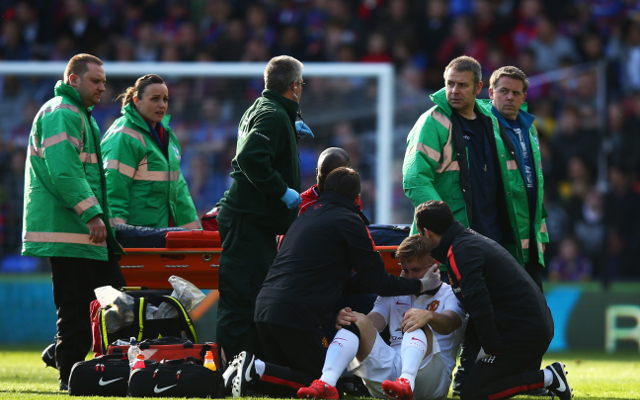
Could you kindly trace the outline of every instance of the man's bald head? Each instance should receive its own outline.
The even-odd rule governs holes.
[[[351,167],[349,155],[344,149],[337,147],[330,147],[323,151],[319,157],[316,171],[318,188],[319,193],[324,192],[324,182],[327,176],[334,170],[340,167]]]

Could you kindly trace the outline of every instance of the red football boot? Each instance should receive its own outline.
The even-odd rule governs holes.
[[[318,380],[313,381],[310,387],[304,387],[299,389],[297,393],[298,398],[329,399],[339,399],[339,394],[336,388],[318,379]]]
[[[386,380],[382,383],[382,389],[384,393],[393,399],[400,400],[413,400],[413,393],[409,381],[405,378],[398,378],[394,381]]]

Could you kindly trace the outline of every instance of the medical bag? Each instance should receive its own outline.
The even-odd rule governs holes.
[[[126,354],[116,354],[97,357],[91,360],[79,362],[75,363],[71,370],[69,381],[69,394],[76,396],[119,396],[123,397],[127,396],[130,367]]]
[[[198,342],[196,330],[187,311],[179,301],[169,295],[170,291],[156,290],[141,290],[137,291],[128,291],[127,294],[134,298],[133,311],[133,322],[114,331],[108,328],[107,314],[111,305],[100,307],[96,300],[92,303],[91,308],[93,339],[93,351],[97,356],[105,353],[109,345],[119,339],[129,341],[132,337],[139,341],[168,336],[181,338],[183,334],[194,343]],[[172,318],[153,318],[152,310],[160,308],[162,304],[164,309],[174,309]]]
[[[221,350],[217,343],[210,342],[202,344],[195,344],[190,340],[172,337],[164,337],[155,339],[148,339],[138,343],[137,344],[146,361],[150,359],[159,362],[163,360],[168,360],[188,358],[192,358],[203,362],[207,351],[211,351],[213,355],[215,363],[218,369],[224,369],[225,366],[221,363]],[[130,345],[112,345],[108,346],[107,354],[111,355],[114,354],[126,355],[129,349]]]
[[[134,370],[130,375],[128,395],[134,397],[184,397],[217,398],[224,397],[222,393],[223,387],[221,370],[213,371],[202,366],[199,360],[191,358],[174,360],[166,360],[161,363],[148,366]]]

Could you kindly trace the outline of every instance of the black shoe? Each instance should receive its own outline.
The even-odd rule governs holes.
[[[67,391],[69,390],[68,383],[64,382],[61,381],[59,386],[59,390],[62,391]]]
[[[536,397],[551,397],[552,395],[548,389],[546,388],[540,388],[538,389],[533,389],[526,392],[520,393],[520,395],[524,395]]]
[[[254,382],[258,380],[258,375],[255,368],[255,357],[253,354],[243,351],[238,355],[239,365],[237,368],[235,379],[233,377],[232,392],[233,397],[245,397],[247,394],[247,390]]]
[[[56,344],[54,343],[45,348],[41,355],[41,357],[46,366],[51,367],[55,369],[57,369],[55,361],[55,350]]]
[[[573,397],[573,391],[569,385],[567,380],[565,368],[564,363],[556,362],[544,368],[551,371],[553,375],[553,379],[552,384],[548,387],[549,391],[560,398],[560,400],[571,400]]]
[[[356,376],[350,376],[346,377],[343,377],[337,380],[336,388],[340,394],[344,393],[349,396],[360,397],[371,397],[371,394],[367,388],[364,384],[361,378]]]

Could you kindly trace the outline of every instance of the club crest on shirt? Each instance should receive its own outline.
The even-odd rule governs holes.
[[[432,311],[436,311],[438,308],[440,303],[439,300],[433,300],[433,301],[429,303],[426,307],[426,310]]]
[[[181,156],[180,152],[177,147],[178,146],[172,145],[173,150],[177,159],[177,160],[181,160]]]

